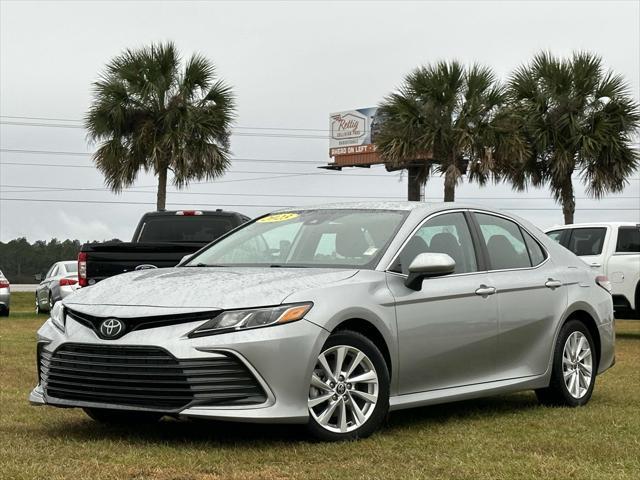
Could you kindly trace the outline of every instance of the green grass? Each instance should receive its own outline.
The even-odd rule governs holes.
[[[310,441],[301,428],[292,427],[167,420],[149,427],[106,427],[92,422],[81,411],[28,406],[27,396],[35,382],[34,333],[46,317],[31,314],[30,294],[14,294],[14,306],[21,305],[10,318],[0,320],[0,470],[2,479],[131,479],[188,480],[317,478],[380,479],[394,478],[491,479],[533,478],[538,479],[637,479],[640,471],[640,375],[640,321],[618,321],[617,365],[597,380],[594,396],[588,406],[578,409],[540,407],[531,392],[392,413],[386,428],[367,440],[343,444],[323,444]]]
[[[11,317],[14,318],[18,317],[31,318],[35,317],[35,292],[13,292],[11,295]],[[46,316],[42,317],[46,319]]]

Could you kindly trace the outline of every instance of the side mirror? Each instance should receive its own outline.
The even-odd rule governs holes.
[[[34,275],[34,279],[39,282],[42,281],[43,277],[43,275],[42,273],[38,273]]]
[[[455,271],[455,261],[449,255],[442,253],[421,253],[414,258],[409,267],[409,274],[405,282],[406,287],[419,291],[422,285],[422,280],[427,277],[436,277],[450,274]]]
[[[179,266],[185,263],[191,258],[193,254],[189,254],[184,256],[183,256],[179,263],[176,265]]]

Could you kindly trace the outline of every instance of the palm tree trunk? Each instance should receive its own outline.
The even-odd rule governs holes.
[[[166,208],[166,195],[167,175],[168,167],[160,167],[158,174],[158,179],[157,202],[157,211],[164,211]]]
[[[449,177],[450,173],[445,174],[444,189],[444,202],[455,202],[455,180]]]
[[[560,195],[562,204],[564,219],[565,224],[574,224],[575,200],[571,178],[570,177],[562,184]]]
[[[420,167],[413,166],[408,168],[408,190],[407,199],[410,201],[421,201],[420,194],[421,185],[419,179]]]

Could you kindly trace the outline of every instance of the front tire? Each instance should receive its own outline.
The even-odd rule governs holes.
[[[154,423],[160,420],[163,415],[159,413],[151,412],[132,411],[124,410],[117,410],[94,408],[84,408],[85,413],[92,419],[100,423],[107,424],[123,425],[132,424],[147,424]]]
[[[576,407],[584,405],[590,400],[594,388],[597,369],[596,352],[594,342],[589,331],[583,323],[578,320],[569,320],[561,329],[555,347],[552,373],[549,387],[535,391],[540,402],[546,405]]]
[[[309,418],[308,427],[311,434],[324,441],[350,440],[367,437],[380,428],[386,417],[389,407],[389,372],[385,361],[380,351],[370,339],[359,333],[346,330],[334,333],[328,339],[323,347],[311,376],[308,399]]]

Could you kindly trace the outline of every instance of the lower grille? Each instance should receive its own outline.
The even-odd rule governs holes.
[[[80,402],[96,402],[121,406],[130,406],[168,412],[180,410],[188,406],[201,405],[230,405],[263,403],[267,398],[264,391],[254,376],[244,364],[234,356],[220,352],[224,357],[184,360],[178,360],[165,350],[156,347],[73,344],[64,344],[53,352],[38,349],[40,382],[47,396]]]

